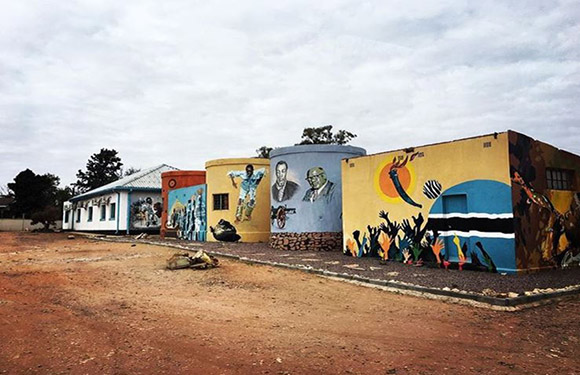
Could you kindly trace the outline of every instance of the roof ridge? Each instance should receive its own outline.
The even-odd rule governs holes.
[[[174,170],[178,170],[177,168],[164,164],[160,164],[153,167],[151,167],[128,176],[123,177],[110,183],[101,186],[73,197],[71,200],[80,200],[84,198],[87,199],[92,196],[105,193],[120,188],[131,188],[135,187],[135,183],[142,179],[146,179],[150,175],[161,169]],[[153,176],[153,180],[157,180],[157,177]],[[159,189],[161,189],[161,185],[159,182]],[[152,186],[150,188],[158,188]],[[159,178],[160,180],[160,173]]]

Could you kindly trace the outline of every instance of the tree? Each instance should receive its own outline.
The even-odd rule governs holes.
[[[86,165],[86,172],[79,169],[76,176],[78,180],[73,185],[82,193],[102,186],[117,180],[122,176],[121,171],[122,165],[121,160],[117,155],[117,151],[113,149],[109,150],[104,148],[99,151],[101,152],[91,155]]]
[[[334,144],[343,145],[348,143],[353,138],[358,136],[350,132],[344,130],[340,130],[334,135],[332,131],[333,126],[331,125],[324,126],[313,128],[306,128],[303,130],[302,139],[299,145],[316,144]]]
[[[269,158],[270,153],[273,149],[272,147],[264,146],[263,146],[256,150],[256,152],[259,158]]]
[[[126,177],[139,172],[141,171],[141,168],[130,167],[123,171],[122,173],[123,177]]]
[[[24,215],[30,217],[33,213],[41,211],[48,206],[56,206],[57,203],[56,198],[60,178],[54,175],[48,173],[43,175],[37,175],[31,169],[26,169],[18,174],[14,179],[14,183],[9,183],[8,186],[15,201],[11,207],[11,211],[17,215]]]
[[[65,186],[67,187],[57,189],[55,197],[56,202],[56,206],[59,208],[60,212],[62,212],[64,203],[74,196],[74,193],[72,188],[68,186]]]
[[[43,224],[45,232],[49,230],[50,225],[55,225],[56,221],[60,219],[61,217],[62,210],[55,206],[46,206],[41,211],[35,212],[31,215],[31,224],[34,225],[38,223]]]

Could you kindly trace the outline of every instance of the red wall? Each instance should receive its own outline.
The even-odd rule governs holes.
[[[174,231],[167,229],[168,193],[172,190],[190,186],[193,186],[206,183],[206,171],[186,171],[180,170],[178,171],[170,171],[162,173],[162,195],[163,205],[161,229],[161,238],[165,238],[166,236],[175,237]]]

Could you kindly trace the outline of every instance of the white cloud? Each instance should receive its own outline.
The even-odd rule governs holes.
[[[359,134],[354,143],[375,152],[498,131],[514,129],[580,154],[580,6],[577,1],[544,2],[394,1],[237,1],[199,2],[185,1],[93,1],[42,1],[6,2],[0,15],[0,131],[0,185],[9,182],[20,171],[28,167],[39,173],[52,172],[69,184],[91,154],[104,147],[117,149],[126,166],[149,167],[163,162],[185,169],[202,169],[207,159],[235,156],[254,156],[254,150],[262,145],[281,146],[298,143],[303,127],[329,124]]]

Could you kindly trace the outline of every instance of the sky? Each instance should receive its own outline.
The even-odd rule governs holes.
[[[558,1],[376,0],[298,1],[94,0],[0,0],[0,188],[28,167],[38,174],[51,173],[61,177],[62,186],[74,182],[77,170],[85,168],[88,158],[102,148],[116,149],[126,167],[147,168],[164,163],[182,169],[203,169],[207,159],[256,156],[259,146],[281,147],[299,143],[303,128],[328,125],[358,134],[351,143],[373,153],[513,129],[580,155],[580,1]]]

